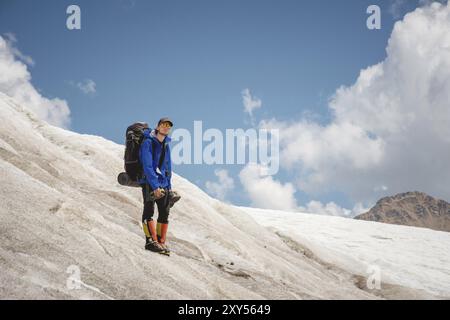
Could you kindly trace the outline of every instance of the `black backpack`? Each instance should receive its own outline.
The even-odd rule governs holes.
[[[138,122],[131,125],[127,128],[126,133],[126,144],[124,158],[124,167],[127,174],[132,181],[137,181],[141,178],[143,174],[143,170],[142,165],[139,158],[140,147],[144,139],[144,129],[150,129],[147,123],[142,122]],[[166,145],[164,144],[159,161],[158,167],[161,167],[163,161],[165,156]],[[155,145],[152,139],[152,148],[153,158],[155,155]]]

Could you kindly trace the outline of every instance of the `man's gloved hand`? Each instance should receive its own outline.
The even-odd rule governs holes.
[[[164,189],[160,188],[158,188],[153,191],[154,197],[155,199],[159,199],[163,197],[165,194],[165,193]]]

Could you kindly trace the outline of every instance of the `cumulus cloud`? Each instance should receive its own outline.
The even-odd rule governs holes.
[[[244,112],[248,113],[252,118],[253,116],[253,110],[260,108],[262,104],[261,100],[253,96],[252,95],[249,89],[247,88],[242,91],[242,97],[244,108]]]
[[[362,213],[368,212],[370,208],[364,207],[361,203],[357,203],[352,210],[346,209],[341,207],[335,203],[331,202],[324,204],[322,202],[313,200],[313,201],[308,202],[307,206],[303,208],[300,208],[300,211],[303,211],[316,214],[326,215],[347,217],[352,218]]]
[[[420,0],[416,1],[406,0],[392,0],[388,8],[388,12],[392,15],[394,19],[402,18],[403,17],[405,13],[418,6],[428,6],[432,4],[433,2],[437,2],[443,4],[447,3],[449,1],[445,0]]]
[[[322,125],[308,119],[289,122],[281,122],[274,119],[263,121],[259,125],[264,128],[280,128],[281,163],[284,168],[298,171],[297,187],[308,193],[319,194],[325,191],[338,190],[347,194],[356,202],[372,203],[383,195],[412,190],[420,190],[442,198],[450,199],[450,150],[450,5],[434,3],[405,15],[404,19],[396,23],[388,42],[386,60],[361,71],[353,86],[339,88],[331,99],[329,106],[334,115],[330,124]]]
[[[240,180],[251,201],[251,205],[258,208],[278,210],[336,216],[353,217],[361,213],[367,212],[369,209],[365,207],[360,203],[356,204],[353,209],[346,209],[341,207],[334,202],[330,202],[325,204],[316,200],[309,201],[305,206],[298,205],[295,197],[296,189],[293,183],[283,183],[277,180],[272,176],[267,174],[267,168],[262,165],[252,163],[245,166],[239,174]]]
[[[8,32],[4,34],[5,38],[4,39],[7,43],[10,49],[14,56],[23,62],[30,66],[34,66],[35,62],[34,61],[31,57],[24,54],[18,50],[15,46],[15,44],[17,41],[16,35],[12,33]]]
[[[408,0],[392,0],[388,8],[389,13],[396,19],[401,17],[404,13],[404,10],[405,6],[408,2]]]
[[[88,94],[87,95],[96,93],[96,84],[93,80],[89,79],[87,79],[85,80],[77,83],[76,85],[84,94]]]
[[[284,184],[276,180],[271,176],[265,174],[266,170],[264,166],[254,163],[250,163],[242,169],[239,175],[240,180],[251,201],[251,206],[268,209],[274,209],[290,211],[297,211],[298,208],[294,194],[295,194],[295,187],[290,183],[286,183]]]
[[[34,61],[29,57],[21,53],[14,45],[17,41],[15,36],[12,33],[5,35],[6,39],[0,35],[0,91],[12,97],[20,104],[26,107],[36,114],[41,119],[53,125],[67,128],[70,123],[70,110],[66,101],[58,98],[50,99],[43,97],[34,87],[31,83],[31,77],[27,65],[33,65]]]
[[[217,182],[206,181],[205,185],[207,190],[210,194],[219,199],[223,201],[226,199],[226,196],[229,191],[234,188],[234,180],[229,175],[227,170],[223,169],[218,169],[214,172],[219,181]]]

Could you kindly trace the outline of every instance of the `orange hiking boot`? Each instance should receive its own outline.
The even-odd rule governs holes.
[[[165,245],[167,231],[168,229],[168,223],[159,223],[158,221],[157,228],[157,237],[159,245],[163,248],[162,254],[170,255],[170,250],[166,244]]]

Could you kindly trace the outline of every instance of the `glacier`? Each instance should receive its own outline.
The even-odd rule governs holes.
[[[173,176],[173,186],[183,197],[171,211],[169,218],[168,244],[173,251],[170,257],[145,251],[141,221],[142,207],[141,190],[120,186],[115,179],[122,169],[124,146],[98,136],[77,133],[50,125],[40,119],[26,107],[0,92],[0,299],[247,299],[251,300],[282,299],[450,299],[450,233],[341,218],[240,207],[214,199],[197,186],[177,174]],[[380,267],[382,277],[380,290],[367,288],[367,267],[374,264]],[[75,289],[67,284],[74,267],[79,270],[79,286]]]

